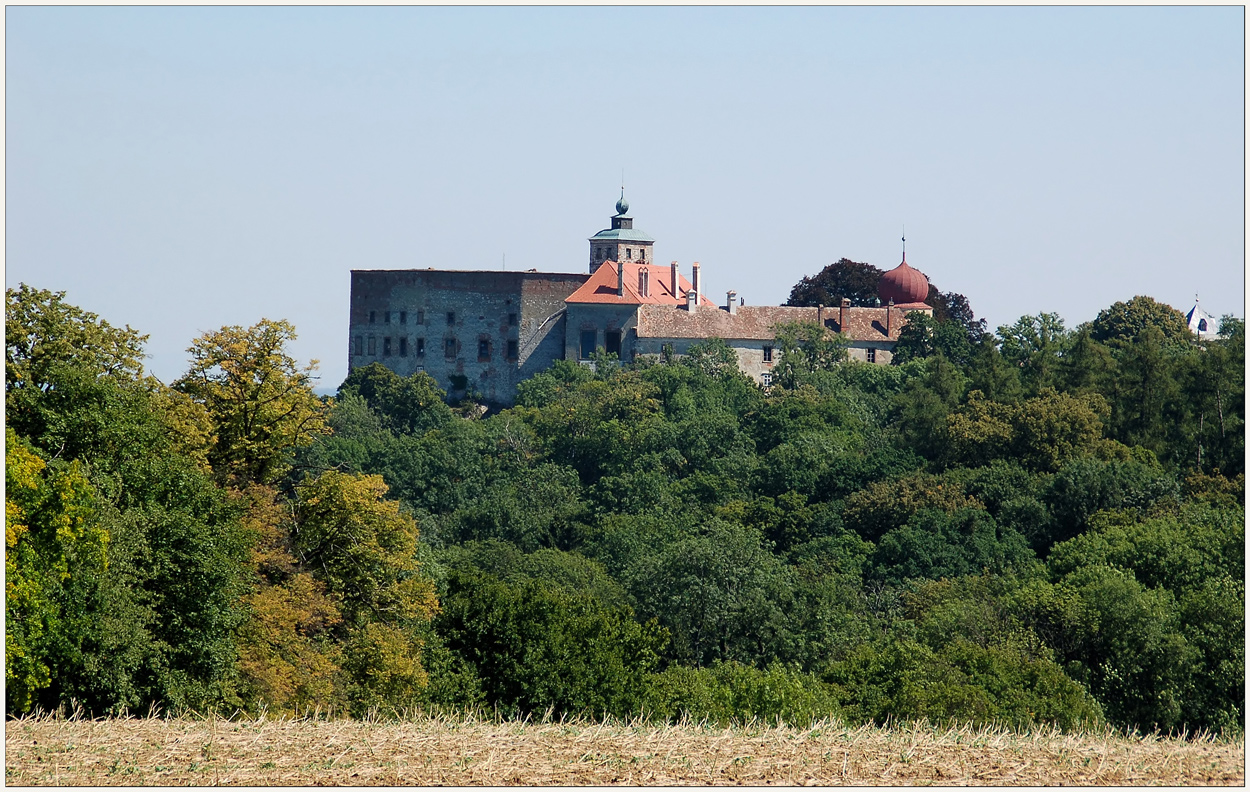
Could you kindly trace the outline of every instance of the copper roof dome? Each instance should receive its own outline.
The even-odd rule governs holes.
[[[929,281],[923,273],[909,266],[904,258],[898,267],[883,274],[879,282],[878,293],[883,303],[892,300],[896,304],[921,303],[927,299],[929,291]]]

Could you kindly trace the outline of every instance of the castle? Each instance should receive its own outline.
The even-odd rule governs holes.
[[[634,226],[623,193],[607,228],[590,237],[588,274],[457,270],[351,270],[348,370],[378,361],[402,376],[424,370],[455,399],[472,392],[490,404],[508,405],[514,402],[517,385],[560,359],[588,361],[598,349],[628,361],[640,356],[681,355],[691,346],[713,337],[723,339],[737,354],[740,369],[761,384],[770,385],[776,356],[776,325],[810,321],[845,335],[851,359],[881,364],[889,362],[908,312],[930,313],[927,278],[905,262],[882,276],[879,292],[883,307],[852,307],[846,298],[836,307],[747,306],[730,290],[721,306],[706,297],[700,265],[694,261],[687,277],[676,262],[664,267],[653,262],[653,239]]]

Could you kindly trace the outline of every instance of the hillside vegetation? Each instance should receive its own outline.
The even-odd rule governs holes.
[[[517,407],[483,415],[475,404],[448,406],[438,384],[423,374],[401,378],[378,364],[352,371],[333,400],[311,394],[312,368],[300,368],[284,351],[295,330],[280,320],[220,329],[194,340],[188,373],[168,387],[142,372],[143,336],[67,304],[63,295],[24,287],[6,292],[6,709],[13,716],[75,703],[91,715],[187,710],[276,714],[494,710],[511,717],[639,718],[731,724],[757,719],[800,727],[833,718],[855,725],[922,719],[948,725],[1240,732],[1244,725],[1244,324],[1226,317],[1220,340],[1198,344],[1172,309],[1140,296],[1071,331],[1047,313],[983,335],[974,324],[913,316],[891,367],[843,362],[841,343],[818,326],[784,328],[775,385],[765,390],[737,371],[732,351],[714,339],[681,358],[624,365],[602,356],[594,370],[564,360],[521,386]]]

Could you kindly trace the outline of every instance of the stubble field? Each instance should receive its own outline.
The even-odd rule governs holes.
[[[918,724],[889,728],[855,727],[827,721],[806,729],[778,726],[716,727],[694,724],[666,726],[620,723],[498,721],[490,719],[420,718],[402,722],[311,719],[78,719],[31,717],[6,722],[6,785],[681,785],[685,784],[806,785],[1245,785],[1244,737],[1178,740],[1149,736],[1128,738],[1111,732],[1067,734],[1049,731],[1018,733],[997,729],[939,728]]]

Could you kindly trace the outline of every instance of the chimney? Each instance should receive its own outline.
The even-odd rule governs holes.
[[[823,327],[823,304],[818,304],[817,309],[817,324]]]
[[[736,291],[730,290],[727,294],[726,310],[731,315],[736,315],[738,306],[735,299],[737,295]]]
[[[886,333],[887,339],[891,334],[892,318],[894,303],[892,298],[888,301],[886,317]]]
[[[700,271],[699,262],[696,261],[692,263],[692,290],[695,295],[695,304],[697,307],[701,294]]]
[[[645,298],[649,296],[649,271],[647,267],[644,266],[639,268],[639,286],[638,288],[640,296]]]
[[[670,290],[672,295],[676,299],[678,295],[679,275],[677,261],[673,261],[670,266],[671,270],[671,279]]]
[[[844,297],[841,301],[839,313],[839,331],[844,333],[848,331],[847,324],[847,316],[850,306],[850,299]]]
[[[695,291],[692,289],[686,292],[686,310],[689,312],[693,312],[697,303],[697,299]]]
[[[618,279],[616,292],[618,296],[624,296],[624,262],[618,262],[617,265]]]

